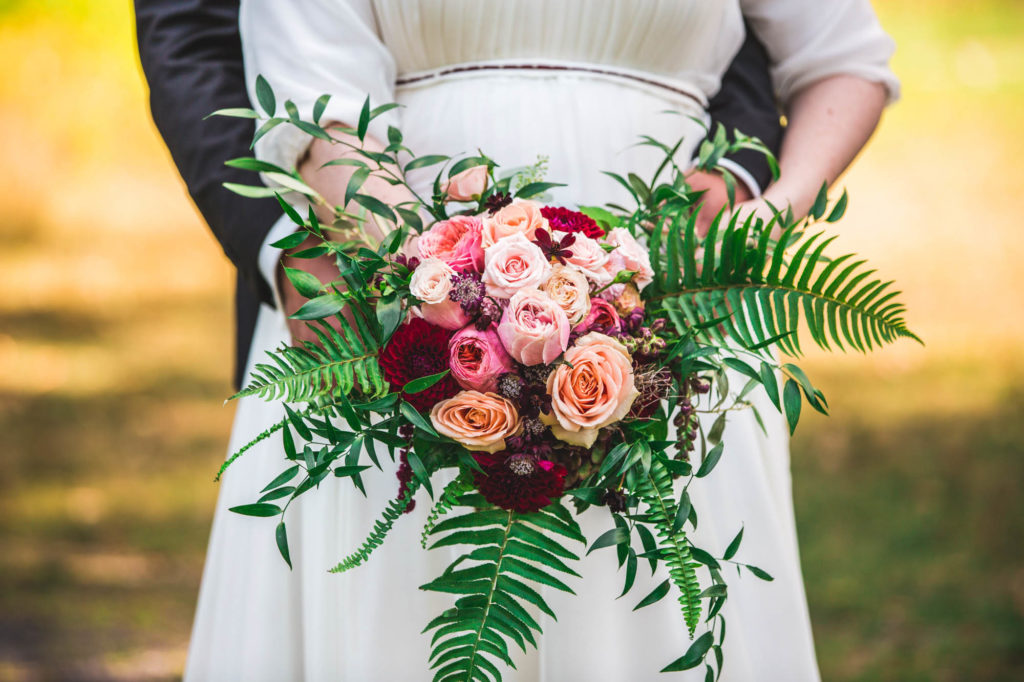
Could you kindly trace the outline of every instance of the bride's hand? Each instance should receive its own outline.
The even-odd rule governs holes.
[[[323,166],[328,162],[340,158],[356,158],[366,161],[345,144],[334,144],[316,138],[297,168],[305,182],[322,196],[331,207],[344,203],[345,189],[356,168],[348,165]],[[284,273],[284,267],[300,269],[315,275],[323,284],[332,283],[343,289],[333,253],[314,259],[298,259],[289,254],[318,244],[312,239],[282,256],[278,270],[278,284],[285,315],[290,316],[307,301],[294,287]],[[360,189],[360,193],[371,195],[388,205],[394,205],[414,198],[404,185],[392,185],[376,175],[371,175]],[[303,320],[294,320],[289,317],[287,321],[293,345],[298,345],[303,341],[318,342],[317,337]],[[367,220],[363,226],[372,247],[384,237],[375,220]],[[325,206],[315,207],[319,220],[328,225],[334,221],[333,211]],[[367,136],[363,146],[367,150],[380,151],[385,147],[376,140]],[[360,141],[353,136],[345,135],[335,130],[331,132],[336,138],[358,146]],[[359,211],[359,206],[353,203],[346,208],[353,212]],[[347,310],[342,312],[348,318]],[[330,129],[330,123],[325,128]]]
[[[720,172],[695,170],[686,175],[687,182],[694,191],[703,191],[702,203],[697,215],[696,228],[698,236],[702,237],[706,235],[711,223],[719,212],[728,205],[728,192],[724,178]],[[741,182],[737,182],[735,188],[735,201],[740,202],[745,202],[751,199],[752,195],[746,185]]]

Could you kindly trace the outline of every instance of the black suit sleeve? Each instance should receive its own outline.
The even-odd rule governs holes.
[[[275,199],[245,199],[221,187],[223,182],[254,183],[255,174],[227,167],[223,163],[232,158],[251,155],[252,122],[248,119],[215,117],[203,121],[204,116],[218,109],[250,106],[245,86],[239,30],[239,0],[134,0],[140,61],[149,87],[152,116],[195,203],[244,281],[261,300],[273,305],[271,290],[258,269],[258,254],[264,238],[282,211]]]
[[[769,60],[764,47],[748,26],[744,43],[722,80],[722,87],[709,104],[713,132],[720,122],[730,134],[735,129],[758,138],[777,155],[782,141],[783,131],[769,71]],[[751,150],[744,150],[727,157],[748,171],[763,189],[771,182],[771,173],[767,162],[761,153]]]

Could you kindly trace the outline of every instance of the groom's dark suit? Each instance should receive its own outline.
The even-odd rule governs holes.
[[[150,90],[151,114],[195,203],[238,271],[236,290],[236,385],[241,381],[260,303],[273,304],[270,288],[257,269],[258,254],[264,238],[281,213],[275,199],[248,200],[223,189],[222,182],[252,183],[252,174],[225,166],[225,160],[250,155],[251,122],[245,119],[214,117],[203,121],[203,117],[216,109],[249,106],[245,85],[238,25],[239,0],[135,0],[135,6],[140,59]],[[748,38],[723,80],[723,88],[711,102],[710,111],[715,121],[759,138],[776,151],[782,135],[763,48],[748,30]],[[731,158],[749,171],[763,188],[770,178],[766,162],[755,152],[742,152]]]

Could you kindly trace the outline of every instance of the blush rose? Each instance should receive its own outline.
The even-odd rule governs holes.
[[[479,165],[464,170],[450,178],[444,189],[447,196],[454,201],[465,202],[478,200],[487,187],[488,179],[488,169],[486,165]]]
[[[540,247],[529,241],[521,232],[504,238],[486,249],[483,279],[488,295],[501,299],[509,299],[517,291],[523,288],[539,287],[549,278],[551,270],[550,264]]]
[[[498,336],[511,357],[526,366],[552,363],[567,347],[570,330],[569,320],[564,311],[552,298],[542,291],[532,288],[518,291],[511,299],[503,314],[497,329]]]

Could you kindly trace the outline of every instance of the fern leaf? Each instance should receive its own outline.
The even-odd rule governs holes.
[[[365,563],[374,550],[381,545],[396,521],[404,512],[409,502],[415,494],[421,484],[417,478],[413,477],[407,485],[406,492],[403,497],[394,499],[390,502],[359,549],[345,558],[328,572],[335,573],[342,573]]]
[[[536,646],[536,633],[541,633],[541,627],[529,609],[534,607],[553,616],[553,612],[533,584],[546,585],[571,592],[571,588],[559,579],[554,573],[579,576],[563,559],[579,560],[577,556],[538,528],[579,542],[583,537],[571,515],[557,503],[537,512],[525,514],[491,507],[477,495],[465,494],[458,498],[458,504],[479,508],[461,515],[450,517],[431,527],[427,534],[441,537],[431,547],[461,544],[476,546],[450,565],[440,577],[424,585],[420,589],[461,595],[453,608],[431,621],[423,631],[433,630],[431,659],[435,682],[502,679],[499,663],[513,665],[507,651],[511,642],[525,651],[527,646]]]
[[[701,609],[700,589],[696,575],[697,563],[691,555],[685,532],[673,528],[678,510],[674,499],[672,477],[662,462],[656,458],[652,462],[649,472],[642,477],[638,490],[640,497],[649,508],[649,517],[655,528],[672,581],[679,591],[679,602],[683,616],[692,638],[700,619]]]
[[[784,351],[794,356],[801,353],[798,328],[801,317],[813,342],[825,349],[849,347],[862,352],[905,338],[921,341],[906,325],[903,306],[892,300],[899,294],[888,290],[893,283],[872,277],[874,270],[867,267],[865,261],[849,254],[828,260],[824,252],[834,239],[821,232],[806,235],[793,226],[785,230],[776,244],[761,235],[756,244],[751,244],[749,222],[739,226],[735,215],[724,227],[717,218],[708,230],[700,277],[690,274],[697,264],[687,248],[697,240],[692,220],[681,233],[670,227],[665,252],[657,257],[666,261],[665,275],[658,279],[666,311],[677,325],[683,321],[688,328],[706,319],[726,318],[719,327],[709,327],[699,332],[700,341],[721,345],[723,332],[748,348],[759,348],[775,339]],[[683,257],[683,284],[676,286],[677,276],[669,276],[667,270]],[[678,255],[675,243],[682,240],[683,253]],[[786,255],[787,248],[793,248],[792,255]]]
[[[429,536],[432,532],[438,520],[458,504],[458,498],[473,488],[471,481],[461,475],[454,479],[445,487],[429,514],[424,526],[421,537],[421,546],[426,549]]]

